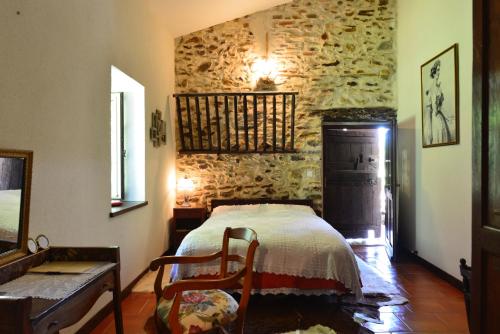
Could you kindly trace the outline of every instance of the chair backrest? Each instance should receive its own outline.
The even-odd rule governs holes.
[[[220,274],[220,278],[228,277],[228,262],[235,261],[239,262],[241,266],[240,266],[239,270],[243,270],[241,296],[239,304],[238,313],[237,327],[242,328],[250,295],[252,284],[253,265],[255,252],[259,244],[256,232],[250,228],[233,228],[227,227],[225,230],[223,239],[222,250]],[[230,239],[246,240],[249,244],[245,257],[237,254],[229,254],[229,245]]]

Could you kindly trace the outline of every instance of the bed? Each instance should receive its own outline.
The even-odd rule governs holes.
[[[212,215],[200,227],[187,234],[178,249],[176,255],[206,255],[220,250],[224,227],[250,227],[256,231],[260,245],[256,252],[254,263],[254,272],[253,293],[268,294],[290,294],[311,295],[352,293],[361,298],[361,284],[356,260],[351,248],[342,235],[321,218],[316,215],[309,200],[268,200],[264,203],[260,200],[212,200]],[[218,262],[211,264],[189,264],[175,265],[172,269],[172,280],[193,277],[213,278],[218,272]],[[243,253],[243,248],[236,244],[230,245],[232,252]],[[228,268],[235,272],[236,268]]]

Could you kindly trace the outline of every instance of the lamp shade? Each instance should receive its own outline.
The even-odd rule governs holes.
[[[191,191],[194,189],[194,185],[192,180],[186,177],[178,180],[178,184],[177,187],[179,191]]]
[[[275,80],[277,75],[277,66],[276,62],[272,59],[259,59],[253,64],[252,69],[252,70],[257,78],[261,78],[263,77],[267,78],[271,80]]]

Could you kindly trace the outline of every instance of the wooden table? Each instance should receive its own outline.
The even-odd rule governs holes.
[[[0,267],[0,285],[26,274],[29,268],[37,266],[47,261],[90,261],[109,262],[114,264],[104,271],[96,275],[64,299],[49,299],[26,297],[0,296],[0,333],[56,333],[61,329],[69,326],[80,320],[90,309],[100,295],[107,291],[113,291],[113,298],[116,333],[123,334],[123,329],[121,309],[121,301],[119,247],[78,248],[74,247],[52,247],[34,254],[23,257]]]

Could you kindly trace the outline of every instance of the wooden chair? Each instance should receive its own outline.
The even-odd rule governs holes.
[[[204,333],[226,332],[224,326],[233,325],[236,333],[243,333],[244,321],[252,284],[253,263],[255,251],[259,244],[255,231],[249,228],[233,228],[227,227],[224,233],[221,251],[205,256],[166,256],[157,258],[151,262],[150,269],[154,271],[159,269],[154,286],[157,303],[155,310],[155,316],[157,328],[160,332],[169,332],[175,334],[187,333],[191,330]],[[217,279],[186,279],[173,282],[162,288],[161,284],[164,271],[164,265],[177,263],[181,264],[210,262],[220,258],[220,271]],[[249,243],[246,256],[237,255],[228,253],[229,239],[245,240]],[[239,303],[230,295],[219,289],[241,289],[241,295]],[[237,261],[240,265],[237,271],[233,273],[228,273],[228,264],[232,261]],[[197,316],[195,311],[202,311]]]

